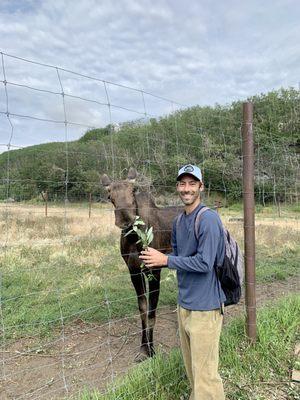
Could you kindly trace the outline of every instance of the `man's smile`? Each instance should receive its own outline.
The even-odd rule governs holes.
[[[190,197],[196,194],[194,193],[195,194],[191,193],[181,193],[181,196],[184,197]]]

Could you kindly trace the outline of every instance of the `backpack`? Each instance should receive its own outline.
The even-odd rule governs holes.
[[[238,303],[241,297],[241,290],[244,278],[244,259],[241,250],[236,241],[230,234],[228,230],[223,226],[224,241],[225,247],[225,254],[223,264],[214,266],[216,274],[226,298],[224,305],[226,306]],[[202,214],[211,208],[208,207],[202,207],[196,216],[194,230],[197,241],[199,238],[199,226]],[[176,225],[176,231],[178,227],[183,214],[182,212],[177,218]]]

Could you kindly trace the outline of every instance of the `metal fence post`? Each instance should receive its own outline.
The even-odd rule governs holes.
[[[254,189],[254,151],[253,128],[253,103],[247,102],[243,104],[243,127],[242,131],[243,139],[242,141],[243,145],[243,192],[244,214],[244,240],[245,262],[245,290],[247,335],[252,342],[256,342],[256,305],[255,282],[255,212]]]
[[[47,218],[48,214],[48,192],[46,189],[44,201],[45,201],[45,215]]]
[[[92,202],[92,194],[90,191],[89,196],[89,218],[91,218],[91,214]]]

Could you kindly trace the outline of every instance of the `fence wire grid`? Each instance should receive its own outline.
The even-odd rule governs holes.
[[[215,107],[212,115],[208,108],[191,107],[139,89],[117,84],[54,66],[35,62],[1,52],[2,76],[0,94],[0,199],[1,246],[0,299],[1,337],[1,398],[20,399],[64,398],[79,395],[84,390],[98,390],[102,399],[110,398],[120,383],[117,379],[134,368],[134,357],[140,346],[141,327],[137,299],[128,270],[120,255],[119,245],[120,229],[115,226],[114,209],[100,183],[101,174],[106,173],[114,180],[124,180],[130,167],[137,168],[139,186],[153,196],[160,207],[180,204],[175,191],[175,179],[178,168],[187,162],[202,166],[205,185],[204,202],[218,211],[222,219],[243,248],[242,187],[242,140],[241,136],[242,114],[238,104],[228,107]],[[300,118],[299,91],[281,92],[282,99],[254,99],[255,171],[257,279],[257,302],[259,306],[270,300],[299,290],[298,270],[299,240],[299,140]],[[176,314],[176,278],[167,271],[162,271],[159,307],[154,335],[155,349],[164,354],[178,346]],[[225,317],[225,324],[244,311],[244,301],[229,309]],[[174,365],[175,378],[183,378],[182,369]],[[286,133],[295,139],[288,141],[282,139]],[[156,395],[154,390],[147,396],[154,399]]]

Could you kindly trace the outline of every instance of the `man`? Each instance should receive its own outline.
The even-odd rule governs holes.
[[[166,266],[177,271],[178,289],[178,317],[181,346],[186,372],[192,388],[190,400],[225,400],[223,385],[218,372],[219,350],[219,343],[223,317],[223,304],[226,299],[216,275],[215,266],[222,264],[225,252],[222,223],[217,213],[211,210],[207,210],[201,215],[197,236],[195,232],[195,219],[202,207],[200,193],[203,189],[202,171],[195,165],[186,165],[179,170],[177,178],[177,191],[184,205],[184,212],[178,223],[174,220],[172,235],[172,245],[173,251],[170,255],[166,255],[150,247],[146,250],[141,252],[141,258],[147,267],[152,268]]]

